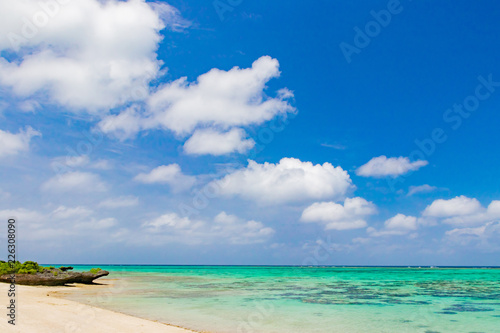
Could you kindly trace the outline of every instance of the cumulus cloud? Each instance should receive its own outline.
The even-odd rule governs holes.
[[[152,235],[151,242],[154,236],[156,241],[160,244],[164,242],[179,242],[195,244],[205,243],[224,242],[231,244],[245,244],[260,243],[268,240],[274,233],[273,229],[265,226],[260,222],[251,220],[246,221],[236,216],[221,212],[210,222],[199,220],[192,220],[186,217],[181,217],[175,213],[168,213],[145,223],[141,226]]]
[[[250,160],[247,167],[230,173],[218,181],[221,194],[229,196],[239,196],[245,199],[271,204],[323,199],[329,198],[334,199],[344,199],[346,194],[353,187],[349,174],[340,167],[333,167],[331,163],[315,164],[308,162],[304,162],[294,158],[282,158],[278,164],[267,163],[261,164]]]
[[[179,191],[186,190],[190,188],[195,184],[196,178],[192,176],[188,176],[183,174],[179,165],[177,164],[170,164],[157,167],[148,173],[142,173],[136,176],[134,179],[135,180],[142,183],[149,184],[159,183],[160,184],[167,184],[171,186],[174,190]]]
[[[372,158],[369,162],[360,167],[356,170],[356,174],[360,176],[367,177],[384,177],[388,176],[395,177],[405,174],[411,171],[415,171],[422,167],[427,165],[429,162],[421,160],[413,162],[410,162],[409,158],[405,157],[394,157],[388,158],[385,156],[380,156],[378,157]]]
[[[384,228],[378,232],[375,228],[371,227],[367,229],[368,234],[373,237],[387,236],[400,235],[405,235],[418,229],[418,219],[413,216],[407,216],[402,214],[398,214],[393,217],[389,219],[384,222]]]
[[[139,202],[139,198],[132,196],[121,196],[123,197],[111,198],[107,199],[103,201],[99,204],[99,207],[107,208],[112,209],[128,207],[137,206]]]
[[[369,202],[364,199],[359,197],[345,199],[344,205],[333,202],[321,202],[315,203],[306,208],[303,212],[300,220],[303,222],[313,222],[325,225],[325,229],[343,230],[365,228],[367,225],[365,218],[376,213],[376,207],[373,203]]]
[[[204,222],[200,221],[193,221],[186,217],[181,217],[175,213],[169,213],[161,216],[151,221],[145,223],[142,227],[146,227],[150,231],[155,231],[153,232],[159,231],[163,228],[168,228],[181,229],[190,228],[190,230],[194,230],[204,225]]]
[[[470,245],[474,246],[486,252],[495,252],[500,250],[500,222],[489,222],[484,225],[478,227],[468,228],[459,228],[447,231],[445,235],[445,241],[453,245],[465,246]]]
[[[412,216],[406,216],[402,214],[397,214],[397,215],[385,221],[385,226],[387,229],[408,230],[416,230],[417,228],[417,218]]]
[[[45,94],[49,101],[75,109],[95,110],[112,108],[126,102],[147,97],[150,80],[158,75],[160,63],[156,58],[156,51],[162,38],[160,32],[166,26],[177,30],[188,23],[181,19],[176,9],[164,3],[149,4],[140,0],[119,1],[113,0],[104,1],[92,0],[66,1],[62,4],[52,0],[52,5],[34,0],[13,1],[1,0],[0,5],[0,51],[8,51],[15,52],[17,59],[0,58],[0,84],[11,89],[16,94],[21,97]]]
[[[462,195],[451,199],[437,199],[425,208],[420,217],[416,217],[399,214],[385,221],[384,228],[378,230],[372,227],[366,229],[370,237],[375,237],[397,235],[408,235],[411,237],[417,236],[415,231],[420,227],[436,226],[440,224],[451,225],[454,229],[446,231],[445,236],[443,240],[453,245],[465,245],[472,244],[483,249],[490,249],[494,248],[494,239],[498,242],[500,237],[494,238],[500,236],[500,200],[493,200],[487,207],[483,207],[477,199],[467,197]]]
[[[127,109],[119,114],[115,115],[110,115],[103,119],[98,125],[99,128],[102,132],[115,137],[122,141],[129,138],[134,137],[141,129],[141,119],[136,106],[134,106]]]
[[[98,175],[92,173],[75,171],[77,172],[70,172],[55,176],[47,181],[42,185],[42,190],[46,191],[63,192],[99,192],[107,190],[107,185],[102,181]]]
[[[494,200],[488,205],[487,210],[488,215],[489,215],[495,218],[500,218],[500,201],[498,200]]]
[[[187,154],[198,155],[202,155],[207,154],[219,156],[235,152],[241,153],[245,153],[255,145],[254,139],[245,139],[247,133],[241,129],[235,128],[227,132],[220,132],[211,129],[197,130],[184,145],[184,150]]]
[[[493,223],[488,223],[488,224],[480,227],[470,228],[459,228],[450,230],[446,232],[446,235],[457,240],[465,238],[479,237],[483,236],[485,232],[487,227],[493,225]]]
[[[421,226],[434,226],[440,224],[447,224],[453,226],[454,228],[445,232],[443,240],[446,244],[452,246],[456,245],[463,246],[469,245],[485,251],[498,251],[500,248],[497,243],[500,241],[500,200],[494,200],[486,207],[482,206],[480,202],[476,199],[467,197],[462,195],[451,199],[437,199],[427,206],[419,218],[398,214],[384,222],[384,229],[378,230],[371,227],[366,230],[371,237],[389,236],[394,235],[408,235],[411,237],[418,235],[414,232]]]
[[[432,192],[438,189],[436,188],[438,187],[427,185],[429,184],[423,184],[425,185],[417,186],[410,186],[409,189],[407,196],[411,196],[416,194],[419,193],[425,193]]]
[[[442,220],[442,222],[448,224],[456,226],[474,226],[479,225],[486,222],[497,221],[500,219],[500,201],[492,201],[487,208],[481,206],[475,209],[470,208],[470,212],[463,212],[460,214],[452,215],[448,216]]]
[[[285,88],[278,91],[275,97],[266,96],[265,91],[267,81],[280,76],[278,61],[268,56],[263,56],[254,62],[251,68],[243,68],[235,67],[228,71],[213,69],[199,76],[196,82],[188,82],[186,76],[162,86],[148,98],[146,108],[142,111],[133,106],[119,114],[111,115],[103,119],[98,125],[103,132],[124,139],[135,136],[140,130],[157,129],[170,130],[180,138],[184,138],[193,135],[186,143],[184,147],[187,153],[220,155],[234,152],[244,153],[255,144],[247,139],[243,127],[261,124],[279,115],[283,116],[296,111],[289,102],[294,93]]]
[[[95,239],[103,237],[101,244],[109,240],[108,234],[94,233],[95,230],[109,229],[117,225],[118,221],[113,217],[96,217],[95,212],[88,208],[82,206],[72,207],[60,206],[55,209],[48,212],[29,210],[22,208],[11,210],[6,210],[0,211],[0,218],[15,217],[17,221],[29,227],[23,233],[23,239],[30,241],[43,241],[54,242],[57,238],[57,246],[67,242],[71,244],[87,236],[91,236]]]
[[[24,130],[20,130],[18,134],[14,134],[7,131],[0,130],[0,157],[10,155],[15,155],[23,151],[28,151],[30,142],[33,137],[37,136],[41,136],[41,133],[32,129],[32,128],[28,126]]]
[[[473,214],[478,213],[482,210],[482,207],[478,200],[474,198],[470,198],[463,196],[458,196],[450,200],[441,199],[435,200],[432,204],[426,207],[423,213],[424,216],[435,217],[449,217],[469,215]]]
[[[147,121],[147,126],[156,126],[160,125],[173,131],[178,134],[187,134],[193,132],[197,126],[215,126],[226,128],[259,124],[265,121],[270,120],[279,114],[285,114],[295,110],[286,100],[294,95],[288,90],[281,90],[275,98],[265,96],[264,91],[269,80],[280,76],[278,61],[268,56],[263,56],[254,62],[251,68],[242,69],[235,67],[228,71],[213,69],[199,77],[195,83],[189,83],[185,77],[165,85],[152,95],[148,102],[150,108],[154,114],[153,118]]]
[[[258,59],[249,68],[235,67],[227,71],[214,68],[190,83],[185,77],[158,86],[154,83],[167,69],[159,70],[164,64],[157,59],[157,51],[163,37],[160,31],[166,28],[177,31],[187,28],[191,23],[182,18],[177,9],[165,3],[136,0],[85,0],[60,3],[56,1],[45,3],[34,0],[12,1],[1,0],[0,5],[0,52],[5,50],[10,57],[0,56],[0,88],[5,88],[21,99],[31,101],[22,108],[32,112],[41,104],[57,104],[67,110],[96,113],[101,119],[97,126],[102,131],[121,140],[135,137],[140,131],[156,129],[171,131],[183,140],[194,134],[184,147],[188,154],[207,154],[246,153],[255,143],[246,137],[244,127],[261,124],[278,116],[296,112],[289,102],[294,93],[284,87],[269,97],[265,92],[268,81],[280,76],[278,61],[266,55]]]

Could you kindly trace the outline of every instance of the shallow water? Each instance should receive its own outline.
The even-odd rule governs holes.
[[[474,333],[479,332],[500,332],[500,269],[402,268],[316,267],[244,267],[198,266],[99,266],[111,272],[110,277],[119,279],[114,288],[99,289],[100,296],[94,291],[84,293],[72,291],[68,298],[138,316],[201,331],[226,333],[323,332],[361,333],[370,332]],[[74,269],[89,269],[81,265]]]

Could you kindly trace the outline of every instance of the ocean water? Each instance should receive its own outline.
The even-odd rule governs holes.
[[[84,292],[71,292],[65,297],[89,304],[145,318],[172,324],[202,332],[239,333],[271,333],[280,332],[295,333],[318,332],[369,333],[388,332],[457,333],[500,332],[500,269],[484,268],[451,268],[301,267],[151,266],[99,266],[110,271],[109,279],[115,279],[115,287],[100,287]],[[89,268],[77,265],[76,270]]]

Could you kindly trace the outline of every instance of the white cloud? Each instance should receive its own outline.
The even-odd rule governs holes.
[[[478,200],[473,198],[473,199],[463,196],[458,196],[450,200],[439,199],[434,201],[431,205],[427,206],[423,213],[424,216],[435,217],[450,217],[468,215],[479,213],[482,209],[482,207]]]
[[[70,172],[55,176],[47,181],[42,185],[42,190],[46,191],[67,192],[95,192],[106,191],[107,185],[102,181],[98,175],[92,173],[82,172]]]
[[[101,121],[98,125],[99,129],[104,133],[109,134],[123,141],[128,138],[135,136],[141,129],[141,119],[137,110],[137,107],[133,106],[122,112],[120,114],[108,116]]]
[[[68,154],[70,155],[57,157],[52,160],[51,164],[52,170],[58,173],[65,173],[79,169],[87,168],[101,170],[109,170],[113,168],[112,163],[108,160],[100,160],[92,162],[88,155],[76,155]]]
[[[142,225],[147,228],[151,231],[157,232],[165,228],[184,229],[188,228],[192,230],[202,227],[205,223],[201,221],[193,221],[186,217],[181,217],[174,213],[168,213]]]
[[[23,229],[22,238],[30,242],[36,241],[36,248],[40,250],[40,243],[37,241],[47,241],[50,246],[62,246],[79,242],[83,239],[88,236],[96,240],[94,246],[100,246],[107,242],[116,240],[110,238],[108,233],[95,233],[96,230],[108,229],[114,227],[118,224],[117,220],[113,217],[100,218],[96,217],[93,211],[85,207],[80,206],[72,207],[60,206],[50,212],[40,212],[23,208],[11,210],[6,210],[0,211],[0,218],[15,217],[18,222],[27,227]]]
[[[462,245],[474,244],[483,249],[490,249],[494,248],[494,237],[500,235],[500,200],[493,200],[486,208],[481,205],[477,199],[463,196],[458,196],[448,200],[442,199],[438,199],[428,205],[419,218],[398,214],[385,222],[383,229],[377,231],[374,227],[367,228],[367,232],[371,237],[375,237],[397,235],[409,235],[409,237],[414,237],[418,236],[415,232],[419,227],[426,226],[436,226],[440,224],[446,224],[454,226],[455,228],[446,232],[444,240],[450,243]],[[492,236],[492,234],[497,233],[496,236]],[[500,249],[497,245],[496,249]],[[500,240],[500,237],[496,241]]]
[[[218,214],[218,215],[214,217],[214,221],[217,223],[222,224],[232,224],[237,223],[239,219],[237,216],[228,214],[225,212],[223,211]]]
[[[120,197],[107,199],[100,203],[99,206],[100,207],[113,209],[118,208],[130,207],[138,205],[139,201],[140,200],[136,197],[132,196],[124,196]]]
[[[258,124],[271,119],[277,115],[295,111],[294,109],[286,100],[294,95],[288,90],[281,90],[275,98],[266,97],[263,92],[269,80],[280,76],[278,61],[268,56],[263,56],[254,62],[251,68],[242,69],[235,67],[228,71],[214,69],[198,77],[197,82],[193,83],[188,83],[185,77],[161,87],[149,100],[149,106],[154,114],[153,118],[146,121],[146,127],[153,127],[162,126],[171,130],[178,134],[190,134],[199,126],[217,126],[223,128],[237,127]]]
[[[474,209],[473,204],[468,204],[472,207],[469,208],[470,212],[464,212],[468,214],[460,214],[449,216],[442,220],[443,223],[450,224],[456,226],[475,226],[487,222],[498,220],[500,219],[500,201],[492,201],[487,208],[480,206]],[[470,200],[476,200],[475,198]]]
[[[52,217],[58,219],[66,219],[81,218],[86,217],[92,214],[94,212],[93,211],[87,208],[81,206],[70,208],[63,206],[59,206],[58,208],[54,210],[51,214]]]
[[[278,164],[266,163],[260,164],[250,160],[247,167],[230,173],[217,182],[221,194],[231,196],[238,196],[263,203],[271,204],[330,198],[335,199],[343,199],[348,191],[354,187],[347,172],[340,167],[334,167],[329,163],[314,165],[310,162],[304,162],[294,158],[282,158]]]
[[[340,144],[336,143],[334,144],[324,143],[319,144],[324,147],[331,148],[338,150],[346,150],[347,148],[347,146]]]
[[[179,191],[186,190],[190,188],[195,184],[196,178],[192,176],[188,176],[183,174],[179,165],[177,164],[170,164],[157,167],[148,173],[142,173],[137,176],[133,179],[141,183],[150,184],[158,183],[163,184],[169,184],[174,190]]]
[[[500,218],[500,200],[493,200],[489,205],[487,208],[487,213],[491,216],[498,218]]]
[[[393,217],[389,219],[384,222],[384,228],[381,230],[377,230],[373,227],[367,228],[367,232],[371,237],[394,236],[399,236],[406,235],[411,232],[417,230],[419,222],[417,218],[412,216],[407,216],[402,214],[398,214]],[[417,235],[413,234],[411,235]]]
[[[255,142],[251,139],[245,139],[247,135],[245,131],[234,127],[232,130],[223,133],[210,129],[199,130],[195,131],[193,135],[184,145],[184,150],[187,154],[198,155],[202,155],[207,154],[219,156],[235,152],[241,153],[245,153],[255,145]]]
[[[87,0],[70,1],[63,4],[54,1],[50,2],[53,6],[34,0],[13,1],[4,0],[0,2],[0,51],[4,50],[15,51],[19,59],[11,61],[0,57],[0,84],[11,88],[18,96],[32,96],[38,93],[47,94],[49,100],[70,108],[91,110],[112,108],[124,102],[147,97],[149,81],[157,75],[161,64],[156,58],[156,51],[162,38],[159,32],[166,26],[176,29],[187,24],[180,17],[176,9],[164,3],[151,5],[139,0],[121,1],[111,0],[107,1]]]
[[[278,61],[268,56],[263,56],[254,62],[251,68],[243,68],[235,67],[228,71],[213,69],[197,78],[196,82],[188,82],[186,77],[177,80],[164,85],[151,95],[147,102],[146,110],[142,112],[136,107],[132,107],[119,114],[106,117],[97,125],[103,132],[117,137],[122,140],[133,137],[141,130],[156,129],[166,129],[172,131],[181,139],[194,134],[185,144],[186,153],[220,155],[237,151],[243,153],[254,145],[253,140],[247,140],[243,127],[261,124],[279,115],[285,115],[297,111],[290,104],[288,100],[293,97],[293,93],[285,88],[278,91],[276,97],[269,97],[264,93],[267,81],[280,76]]]
[[[230,215],[223,211],[214,218],[214,223],[212,226],[212,232],[228,240],[232,244],[242,244],[259,243],[266,240],[276,232],[272,228],[266,227],[261,223],[253,220],[245,221],[234,215]]]
[[[164,2],[149,2],[148,5],[153,8],[153,9],[167,28],[174,31],[182,31],[191,26],[191,22],[183,18],[180,13],[176,8],[169,5]]]
[[[36,110],[40,108],[40,103],[34,100],[27,100],[18,104],[18,107],[20,111],[28,113],[28,112],[32,113],[36,111]]]
[[[415,232],[419,226],[435,226],[439,223],[453,225],[454,229],[446,231],[443,241],[452,246],[455,245],[463,246],[470,245],[482,250],[490,252],[500,250],[498,244],[500,240],[500,200],[493,200],[487,207],[483,207],[477,199],[467,197],[462,195],[451,199],[437,199],[425,208],[420,218],[398,214],[385,222],[383,229],[379,231],[372,227],[366,229],[370,237],[375,237],[397,235],[409,235],[410,238],[418,236]]]
[[[385,156],[381,156],[372,158],[369,162],[360,167],[356,170],[356,174],[360,176],[367,177],[384,177],[389,176],[396,177],[418,169],[428,164],[428,162],[423,160],[412,162],[406,157],[394,157],[388,158]]]
[[[397,215],[387,220],[386,220],[384,224],[387,229],[394,230],[416,230],[417,228],[417,218],[412,216],[408,216],[401,214],[397,214]]]
[[[407,196],[411,196],[416,194],[419,193],[426,193],[431,192],[437,190],[437,187],[428,185],[429,184],[423,184],[425,185],[417,186],[410,186],[409,189]]]
[[[216,242],[219,244],[223,242],[231,244],[245,244],[260,243],[268,240],[274,233],[273,229],[265,226],[260,222],[251,220],[246,221],[236,216],[221,212],[210,222],[199,220],[192,220],[186,217],[181,217],[174,213],[165,214],[151,221],[144,223],[143,227],[151,236],[148,242],[156,242],[160,244],[167,242],[179,242],[191,244],[210,243]]]
[[[92,218],[90,221],[82,222],[75,224],[75,228],[78,229],[82,229],[86,230],[93,229],[97,230],[104,229],[108,229],[117,225],[118,223],[116,219],[114,218],[110,218],[98,219]]]
[[[496,252],[500,250],[500,222],[489,222],[484,225],[472,228],[459,228],[447,231],[445,235],[445,239],[449,244],[463,246],[472,245],[486,252]]]
[[[474,236],[478,237],[483,236],[487,226],[489,226],[493,223],[488,223],[487,225],[479,226],[481,227],[469,228],[459,228],[450,230],[446,232],[446,235],[453,238],[455,237],[460,238],[463,236]]]
[[[67,110],[96,113],[102,118],[97,127],[102,131],[121,140],[134,137],[140,131],[153,129],[170,130],[183,140],[196,133],[185,145],[187,153],[220,155],[233,152],[244,153],[254,145],[253,141],[245,138],[244,127],[261,124],[280,115],[296,112],[289,102],[294,93],[284,87],[271,97],[265,93],[267,82],[280,76],[278,61],[268,56],[257,59],[250,68],[235,67],[227,71],[214,68],[191,83],[184,77],[154,88],[153,83],[168,69],[159,70],[163,65],[156,55],[163,37],[160,31],[166,27],[175,31],[185,29],[191,23],[181,18],[178,10],[165,3],[146,2],[142,0],[83,0],[60,3],[52,0],[51,5],[35,0],[12,1],[2,0],[0,4],[0,51],[7,51],[14,56],[0,57],[0,88],[4,87],[21,100],[29,99],[20,109],[34,111],[40,104],[57,104]],[[199,141],[209,135],[213,146]]]
[[[82,155],[78,156],[68,155],[69,156],[64,156],[58,157],[53,159],[52,163],[52,167],[55,168],[64,166],[69,168],[73,168],[82,167],[88,164],[90,161],[89,157],[86,155]]]
[[[41,133],[32,129],[29,125],[25,130],[20,130],[18,134],[14,134],[9,132],[0,130],[0,157],[10,155],[15,155],[23,151],[28,151],[30,142],[32,137],[37,136],[41,136]]]
[[[111,162],[108,160],[106,160],[100,159],[90,165],[90,167],[94,169],[105,170],[109,170],[113,168],[112,162]]]
[[[2,220],[7,221],[8,218],[15,218],[17,222],[29,224],[34,224],[39,223],[42,218],[43,220],[43,215],[35,211],[22,208],[16,209],[9,209],[0,211],[0,216]]]
[[[301,222],[312,222],[324,224],[326,230],[332,229],[337,230],[343,230],[363,228],[367,226],[365,219],[368,216],[376,213],[376,207],[373,203],[369,202],[364,199],[359,197],[345,199],[344,205],[333,202],[320,202],[312,204],[303,211],[301,218]]]

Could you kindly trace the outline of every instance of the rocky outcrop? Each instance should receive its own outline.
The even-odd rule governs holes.
[[[62,266],[58,268],[60,269],[60,270],[64,272],[64,271],[73,270],[73,267],[71,266],[66,266],[68,267]]]
[[[46,270],[42,273],[39,272],[35,274],[15,274],[15,283],[19,285],[35,285],[54,286],[58,286],[72,283],[93,284],[93,281],[103,276],[107,276],[109,272],[104,270],[100,270],[96,272],[70,272],[67,270],[54,269],[50,270]],[[11,274],[5,274],[0,277],[0,282],[11,283]]]

